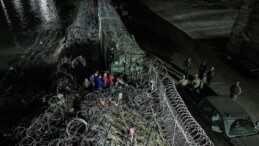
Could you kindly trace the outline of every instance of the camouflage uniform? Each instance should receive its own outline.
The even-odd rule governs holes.
[[[237,97],[237,96],[241,94],[241,87],[239,86],[239,82],[237,82],[237,83],[231,86],[230,91],[230,97],[234,100],[236,101]]]
[[[186,77],[187,78],[188,78],[189,72],[190,68],[191,70],[191,65],[192,63],[190,58],[189,57],[186,61],[185,59],[184,65],[183,63],[184,74]]]
[[[200,91],[202,91],[205,83],[206,83],[207,79],[206,73],[204,73],[202,79],[200,81]]]
[[[195,77],[192,82],[192,85],[194,89],[197,89],[200,85],[201,80],[199,79],[197,74],[196,73]]]
[[[204,73],[206,72],[207,68],[207,66],[205,62],[204,62],[200,65],[199,70],[199,78],[202,78]]]
[[[184,87],[188,85],[188,81],[185,77],[184,75],[183,77],[180,81],[179,79],[179,85],[183,86]]]
[[[210,67],[212,68],[208,71],[207,76],[207,82],[209,86],[214,75],[214,67]]]

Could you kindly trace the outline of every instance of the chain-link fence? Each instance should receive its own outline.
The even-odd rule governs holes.
[[[167,70],[162,61],[156,58],[148,59],[142,54],[140,65],[142,70],[135,70],[136,74],[131,70],[128,71],[132,77],[128,79],[125,84],[112,86],[102,91],[92,90],[94,91],[84,89],[81,83],[76,80],[77,76],[73,72],[72,61],[68,58],[61,59],[57,67],[54,87],[57,92],[42,97],[45,108],[40,115],[35,117],[31,120],[20,124],[14,131],[16,140],[19,141],[17,145],[22,146],[34,146],[38,145],[49,146],[56,145],[54,146],[65,145],[69,146],[76,145],[94,145],[101,146],[110,144],[115,146],[120,145],[130,145],[141,146],[147,145],[151,146],[164,145],[214,145],[212,143],[202,128],[191,115],[176,89],[173,79],[167,74]],[[118,48],[119,56],[127,56],[130,58],[135,52],[131,52],[131,48],[143,53],[138,46],[136,42],[132,39],[119,19],[115,21],[110,21],[104,22],[110,27],[101,27],[103,33],[106,34],[107,39],[102,39],[104,46],[111,44],[116,47],[116,43],[123,44],[130,43],[128,48],[124,46]],[[101,7],[109,12],[98,15],[108,14],[111,16],[118,16],[115,11],[110,4],[103,0],[98,2]],[[128,130],[133,127],[136,129],[133,142],[131,142]],[[113,29],[123,28],[123,33],[118,33],[119,31]],[[100,104],[100,100],[105,100],[105,105]],[[111,26],[117,24],[118,28]],[[109,31],[112,35],[107,35]],[[108,11],[112,8],[114,11]]]
[[[158,127],[160,134],[165,142],[169,145],[212,145],[212,143],[209,139],[204,131],[196,121],[191,115],[178,93],[175,86],[173,79],[168,75],[166,69],[162,64],[162,62],[156,60],[147,67],[147,64],[143,63],[145,68],[146,67],[150,69],[148,76],[148,80],[152,85],[151,92],[147,94],[150,99],[149,102],[143,102],[145,103],[149,103],[152,112],[155,117],[154,119]],[[99,15],[101,35],[103,35],[102,39],[104,48],[111,48],[115,46],[117,47],[116,53],[119,56],[131,55],[132,57],[138,51],[143,53],[140,48],[135,41],[131,38],[123,24],[120,19],[119,15],[109,1],[104,1],[100,0],[99,3]],[[139,74],[134,77],[143,78],[140,74]],[[128,74],[132,74],[135,70],[131,70]],[[140,70],[135,71],[139,73],[142,71]],[[147,108],[145,104],[143,108]],[[122,53],[118,53],[119,50]]]
[[[128,75],[132,78],[136,73],[141,71],[142,67],[141,65],[145,56],[144,52],[140,49],[133,36],[130,35],[120,19],[119,15],[114,8],[109,1],[101,0],[98,5],[99,27],[99,35],[104,56],[107,64],[111,65],[111,73],[120,73],[122,72]]]

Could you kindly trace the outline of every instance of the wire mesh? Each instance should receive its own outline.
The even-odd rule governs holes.
[[[212,143],[204,131],[192,116],[185,105],[178,93],[174,84],[173,78],[168,76],[166,67],[163,64],[161,60],[157,59],[151,59],[148,63],[144,61],[144,68],[149,69],[149,73],[145,75],[141,74],[141,73],[137,75],[138,79],[142,81],[142,87],[149,87],[146,85],[150,85],[150,89],[145,91],[151,91],[146,94],[147,97],[144,96],[141,101],[134,106],[132,104],[133,110],[138,105],[142,111],[146,111],[150,114],[141,115],[147,119],[154,117],[155,122],[158,127],[159,132],[164,141],[169,145],[213,145]],[[135,50],[139,51],[141,50],[137,44],[130,36],[121,21],[119,16],[115,10],[108,1],[100,0],[99,3],[99,10],[100,30],[104,31],[105,39],[102,40],[104,45],[110,47],[117,46],[121,46],[122,50],[118,50],[117,54],[120,55],[134,54]],[[136,101],[130,99],[127,104],[127,105],[136,103]],[[145,80],[143,83],[143,79]],[[147,107],[145,106],[150,105]]]
[[[47,102],[47,107],[40,115],[35,117],[29,124],[23,123],[14,130],[15,136],[19,141],[18,146],[34,146],[39,145],[48,146],[57,145],[55,146],[90,145],[106,145],[111,143],[114,145],[130,145],[130,140],[128,132],[120,132],[127,130],[132,127],[137,127],[134,141],[134,145],[174,145],[178,146],[193,145],[214,145],[212,143],[202,128],[191,115],[178,93],[175,86],[173,78],[168,75],[167,70],[162,61],[156,58],[149,59],[145,58],[142,62],[143,70],[139,70],[135,77],[130,79],[123,85],[110,86],[109,90],[101,91],[94,91],[90,92],[82,88],[80,83],[76,80],[76,76],[72,74],[71,58],[64,58],[59,61],[56,72],[56,95],[45,97]],[[137,44],[128,33],[120,20],[114,8],[107,2],[107,1],[99,0],[99,9],[100,13],[99,18],[102,29],[108,37],[103,44],[108,45],[114,45],[119,44],[121,47],[119,55],[127,55],[134,54],[134,50],[141,51]],[[113,102],[113,109],[108,105],[104,106],[100,105],[100,99],[105,99]]]
[[[143,71],[136,82],[134,84],[122,86],[112,86],[112,91],[100,92],[95,91],[90,92],[78,90],[79,86],[67,68],[63,68],[64,64],[71,64],[70,59],[65,59],[59,63],[57,72],[66,72],[60,76],[60,84],[65,84],[70,87],[70,91],[66,93],[60,93],[48,99],[48,108],[40,115],[32,120],[28,127],[20,126],[15,129],[16,136],[20,141],[19,145],[35,145],[39,144],[44,145],[63,145],[61,144],[72,145],[74,144],[83,145],[91,144],[96,145],[104,145],[110,142],[114,144],[121,144],[108,137],[109,133],[114,133],[114,126],[112,120],[119,118],[123,126],[128,129],[133,125],[141,125],[146,122],[154,129],[151,133],[157,133],[166,145],[213,145],[203,130],[191,115],[181,98],[177,92],[172,78],[167,75],[167,71],[162,62],[158,59],[145,60],[144,65],[148,70]],[[148,139],[150,132],[145,132],[149,128],[143,128],[143,130],[139,130],[136,135],[138,136],[137,140],[139,145],[156,142],[154,139]],[[99,106],[100,99],[110,99],[116,106],[113,111],[107,107]],[[80,105],[80,110],[73,110],[73,103],[77,96],[81,96]],[[130,141],[126,133],[124,137],[115,133],[115,135],[124,139],[124,144]],[[123,96],[121,99],[117,97],[121,92]],[[133,121],[128,120],[133,118]]]

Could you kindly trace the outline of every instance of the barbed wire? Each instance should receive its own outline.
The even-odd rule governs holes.
[[[144,52],[136,48],[139,48],[138,44],[135,42],[133,36],[129,34],[126,28],[120,19],[120,17],[113,6],[108,2],[110,1],[100,0],[98,6],[98,13],[100,26],[99,33],[104,33],[105,42],[104,40],[104,42],[106,47],[117,49],[117,54],[138,54]],[[115,47],[116,44],[119,47]]]
[[[181,141],[181,145],[213,145],[213,144],[208,137],[202,128],[191,115],[182,99],[178,93],[173,78],[167,75],[166,70],[163,66],[161,67],[162,62],[157,60],[155,64],[161,64],[158,66],[159,65],[154,65],[153,72],[161,79],[155,81],[157,86],[156,90],[158,89],[160,90],[158,96],[155,96],[158,94],[152,94],[150,95],[155,95],[154,97],[159,99],[162,100],[163,104],[163,110],[154,110],[159,112],[155,115],[165,115],[161,117],[161,122],[162,127],[164,126],[168,126],[168,127],[172,126],[172,123],[176,123],[174,128],[165,128],[166,130],[169,129],[175,129],[174,132],[179,134],[175,135],[167,131],[163,131],[164,135],[164,137],[167,137],[167,140],[169,144],[174,143]],[[167,124],[163,119],[168,118],[170,118],[171,115],[171,121],[170,119]],[[179,138],[179,135],[182,135],[181,138]],[[178,137],[176,141],[175,136]],[[162,114],[161,111],[165,111]]]
[[[116,134],[113,130],[114,124],[111,119],[121,118],[122,124],[125,129],[128,129],[133,126],[143,125],[143,123],[147,124],[154,129],[151,133],[157,133],[164,142],[168,145],[213,145],[203,130],[191,115],[175,89],[173,79],[166,75],[166,70],[162,62],[158,59],[147,60],[144,61],[144,66],[149,67],[149,69],[142,73],[142,80],[139,80],[140,83],[124,86],[112,86],[113,92],[99,92],[95,91],[90,93],[84,92],[80,104],[80,110],[71,112],[67,106],[71,104],[78,91],[71,92],[63,96],[59,94],[50,98],[48,102],[49,107],[39,116],[33,120],[31,122],[30,126],[26,128],[21,126],[17,127],[15,131],[17,139],[23,137],[18,145],[36,145],[41,143],[41,145],[58,145],[62,144],[71,145],[74,143],[81,145],[89,144],[98,145],[102,145],[114,139],[108,139],[108,135],[112,133],[116,136],[121,137],[125,140],[124,143],[113,142],[119,144],[124,144],[129,141],[126,133],[125,137]],[[142,127],[144,131],[140,130],[136,133],[139,144],[155,142],[154,138],[147,140],[150,133],[143,133],[147,128]],[[100,106],[100,99],[110,99],[116,105],[115,110],[109,110],[109,108]],[[123,99],[118,99],[119,92],[123,94]],[[156,79],[153,83],[149,82],[152,79]],[[66,61],[60,61],[64,63]],[[128,119],[134,119],[131,121]]]
[[[62,58],[57,66],[56,77],[57,82],[55,87],[58,94],[51,96],[47,96],[46,99],[48,106],[40,115],[36,117],[28,124],[21,124],[14,130],[15,136],[19,141],[18,146],[32,146],[41,145],[45,146],[60,145],[65,145],[69,146],[76,145],[104,145],[108,144],[119,145],[130,145],[130,139],[128,130],[132,127],[136,128],[134,140],[134,145],[214,145],[212,143],[202,128],[191,115],[176,89],[173,78],[168,75],[167,70],[163,62],[157,58],[146,58],[144,55],[141,65],[143,69],[138,71],[134,78],[130,78],[124,85],[120,85],[112,86],[108,89],[104,91],[89,91],[82,89],[81,84],[77,82],[75,75],[72,74],[71,64],[72,62],[70,58]],[[119,55],[129,55],[134,54],[134,50],[139,51],[140,49],[137,44],[128,33],[123,25],[117,17],[118,16],[114,8],[105,1],[99,1],[99,11],[107,12],[98,16],[113,17],[117,19],[109,19],[109,21],[102,23],[102,29],[108,37],[105,41],[105,45],[114,45],[118,44],[122,47]],[[107,102],[104,106],[99,103],[101,99]],[[76,102],[78,102],[78,108],[74,107]],[[133,51],[127,46],[132,46]]]
[[[162,61],[156,58],[155,58],[145,62],[143,68],[149,68],[148,74],[138,74],[138,78],[146,79],[151,85],[150,89],[146,90],[147,94],[149,100],[140,101],[140,103],[130,106],[131,107],[136,108],[137,105],[143,110],[149,113],[142,115],[148,119],[152,116],[158,128],[161,138],[169,145],[213,145],[213,144],[208,137],[204,131],[192,116],[185,105],[178,93],[175,86],[173,78],[168,75],[167,70]],[[99,3],[99,17],[101,25],[101,29],[104,34],[103,43],[110,48],[116,46],[117,48],[123,51],[118,50],[117,55],[121,55],[121,56],[130,54],[134,55],[134,50],[141,52],[139,47],[135,41],[131,38],[120,19],[120,18],[115,10],[109,2],[100,0]],[[136,103],[130,99],[127,105]],[[142,99],[146,99],[144,96]],[[118,48],[117,45],[121,47]]]

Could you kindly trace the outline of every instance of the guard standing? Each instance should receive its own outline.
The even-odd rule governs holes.
[[[207,65],[205,61],[202,61],[204,62],[200,65],[199,70],[199,78],[202,79],[203,77],[204,72],[205,73],[207,69]]]
[[[237,100],[237,96],[241,94],[241,91],[240,82],[236,82],[235,84],[231,86],[230,91],[230,96],[235,102]]]
[[[196,91],[200,85],[200,81],[201,82],[197,74],[195,74],[195,77],[192,82],[192,86]]]
[[[185,60],[183,65],[184,73],[186,77],[187,78],[188,78],[189,72],[190,68],[191,70],[192,61],[191,63],[191,58],[187,58],[189,59]]]
[[[207,74],[207,82],[209,86],[214,75],[214,67],[211,67]]]
[[[203,75],[200,82],[200,92],[202,92],[204,85],[205,84],[207,80],[207,76],[206,73],[203,73]]]
[[[188,81],[185,76],[186,75],[183,75],[181,80],[179,80],[179,85],[183,86],[184,87],[188,85]]]

